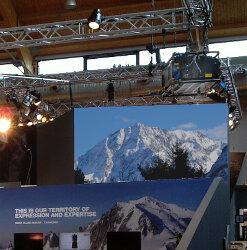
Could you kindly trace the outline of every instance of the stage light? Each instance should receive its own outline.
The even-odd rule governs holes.
[[[10,107],[1,107],[0,110],[0,133],[5,133],[11,128],[13,116],[13,113]]]
[[[0,118],[0,133],[5,133],[10,129],[11,125],[11,120],[7,118]]]
[[[41,104],[41,94],[35,90],[31,91],[30,92],[31,96],[32,94],[33,100],[33,104],[37,106]]]
[[[47,119],[46,117],[42,117],[41,121],[44,123],[48,120]]]
[[[207,93],[208,95],[213,94],[217,93],[216,92],[215,89],[210,89]]]
[[[31,121],[27,123],[27,126],[32,126],[33,125],[33,121],[32,123]]]
[[[27,90],[22,102],[24,106],[29,107],[33,104],[37,106],[41,103],[41,97],[40,93],[39,93],[35,90],[30,91],[28,90]]]
[[[100,25],[102,21],[102,16],[100,10],[101,9],[95,9],[92,13],[88,19],[88,26],[92,29],[94,30],[99,29]]]
[[[41,120],[43,116],[41,114],[37,114],[37,117],[36,117],[39,122]]]
[[[233,119],[229,119],[229,127],[233,126],[234,124],[234,123]]]
[[[65,3],[64,8],[68,10],[75,9],[77,5],[76,2],[76,0],[66,0]]]

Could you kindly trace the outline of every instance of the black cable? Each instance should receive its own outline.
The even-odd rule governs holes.
[[[69,82],[69,86],[70,98],[70,103],[72,109],[73,107],[73,99],[72,88],[70,80]]]

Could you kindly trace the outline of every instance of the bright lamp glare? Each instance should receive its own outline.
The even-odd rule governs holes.
[[[0,118],[0,131],[1,133],[5,133],[10,129],[11,125],[11,120],[6,118]]]
[[[96,22],[90,22],[89,25],[90,28],[94,30],[99,29],[100,25]]]
[[[99,29],[100,25],[102,22],[102,17],[100,9],[94,9],[94,10],[88,19],[88,25],[91,29],[95,30]]]
[[[46,117],[43,117],[41,121],[44,123],[48,120],[47,119]]]
[[[41,120],[43,116],[41,114],[37,114],[37,120],[41,121],[39,120]]]
[[[229,120],[229,125],[230,127],[233,126],[234,123],[233,120]]]

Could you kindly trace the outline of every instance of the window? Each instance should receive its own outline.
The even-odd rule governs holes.
[[[23,70],[24,72],[23,67],[18,67],[18,68],[16,67],[12,64],[2,64],[4,65],[0,65],[0,74],[14,74],[23,75],[23,72],[22,74]]]
[[[212,51],[219,51],[220,53],[220,58],[234,57],[247,56],[247,49],[246,51],[247,44],[247,40],[243,40],[245,41],[236,41],[232,42],[218,43],[210,44],[209,46],[209,50]]]
[[[83,57],[75,57],[73,58],[60,59],[50,60],[41,61],[38,63],[39,69],[39,74],[55,74],[71,72],[79,71],[83,71],[84,64]]]
[[[161,49],[160,52],[161,60],[162,62],[166,62],[172,57],[173,53],[185,53],[186,51],[186,47],[184,46],[179,46],[181,47],[176,47]]]
[[[152,57],[152,59],[153,64],[156,64],[156,55],[155,53],[151,54],[146,50],[144,51],[140,51],[140,65],[148,65],[150,62]]]
[[[87,69],[90,70],[107,69],[116,67],[121,66],[131,66],[136,65],[136,55],[125,55],[123,56],[104,57],[100,58],[90,59],[87,60]]]

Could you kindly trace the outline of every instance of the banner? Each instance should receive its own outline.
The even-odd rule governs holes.
[[[0,189],[0,219],[1,223],[0,232],[0,249],[12,250],[16,246],[15,250],[22,249],[17,247],[25,245],[25,250],[29,250],[31,245],[40,243],[44,250],[57,249],[86,249],[95,250],[106,249],[108,232],[132,232],[139,233],[143,250],[158,249],[174,249],[180,240],[196,210],[212,182],[212,178],[204,178],[203,179],[171,180],[100,184],[90,184],[61,186],[35,187],[15,189]]]

